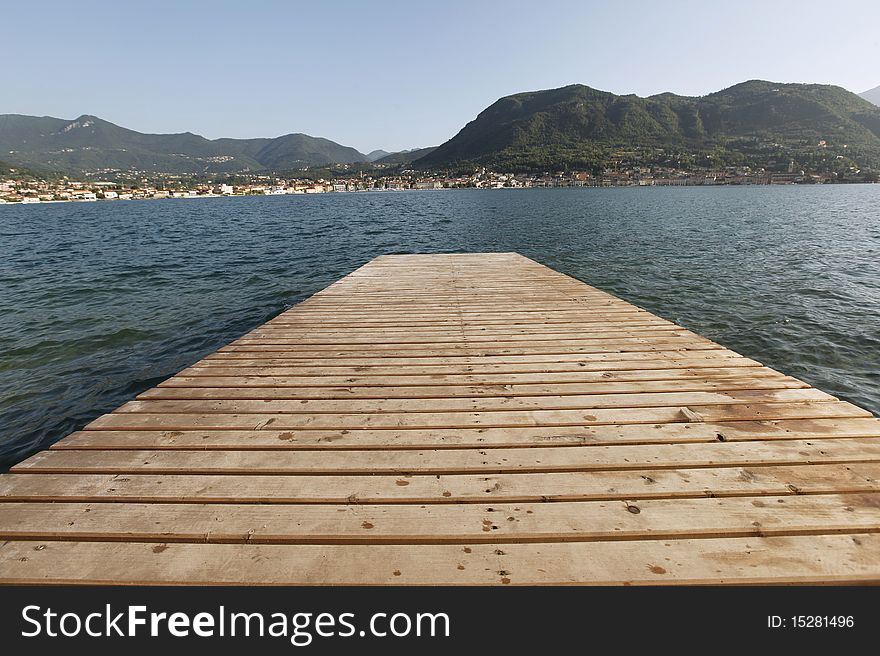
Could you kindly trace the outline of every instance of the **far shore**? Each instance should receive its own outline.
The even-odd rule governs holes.
[[[814,187],[820,185],[792,182],[773,182],[775,183],[672,184],[558,185],[515,186],[496,185],[492,186],[458,186],[423,188],[415,187],[355,189],[312,191],[289,191],[270,193],[253,192],[224,194],[206,193],[177,192],[160,195],[127,196],[126,194],[118,194],[114,197],[75,198],[57,199],[45,199],[33,198],[17,200],[7,200],[0,198],[0,206],[46,205],[68,203],[118,202],[156,200],[170,200],[224,198],[248,198],[272,196],[312,196],[320,194],[385,193],[419,191],[448,191],[466,189],[494,190],[505,189],[511,190],[569,188],[592,189],[627,188],[686,187],[733,187],[804,186]],[[877,182],[851,182],[826,183],[832,186],[849,185],[873,185]]]

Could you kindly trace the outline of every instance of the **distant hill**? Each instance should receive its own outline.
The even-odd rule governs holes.
[[[407,165],[418,159],[427,155],[434,151],[438,147],[434,146],[425,148],[406,150],[388,154],[381,158],[375,160],[375,164],[387,165]]]
[[[621,96],[580,85],[505,96],[483,111],[454,137],[414,163],[423,167],[445,167],[463,164],[489,165],[517,169],[570,165],[599,168],[614,154],[634,149],[662,151],[657,157],[680,158],[696,151],[716,156],[722,163],[751,162],[826,162],[841,153],[865,164],[880,166],[880,109],[859,96],[839,87],[813,84],[785,84],[754,80],[702,97],[687,97],[666,93],[646,98],[630,95]]]
[[[301,134],[290,134],[268,140],[252,157],[265,169],[279,171],[326,164],[341,164],[361,162],[365,161],[365,156],[354,148],[346,147],[327,139]],[[251,140],[223,140],[229,142],[246,143]]]
[[[290,134],[275,138],[251,139],[222,139],[210,140],[192,133],[168,134],[146,134],[127,129],[93,116],[85,115],[73,120],[8,114],[0,116],[0,154],[11,164],[73,173],[109,169],[132,170],[172,173],[205,173],[296,169],[310,166],[363,162],[367,159],[362,153],[329,140],[301,134]]]
[[[859,94],[861,97],[871,102],[876,105],[880,106],[880,86],[879,86],[872,89]]]
[[[0,161],[0,176],[14,175],[16,177],[45,177],[25,167],[10,164],[4,161]]]
[[[372,162],[382,158],[391,154],[387,151],[379,149],[380,150],[374,150],[369,153],[365,156],[367,161]]]

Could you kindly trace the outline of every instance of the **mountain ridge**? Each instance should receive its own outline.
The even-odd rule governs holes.
[[[0,152],[7,163],[56,171],[77,172],[112,169],[175,173],[191,173],[289,170],[328,164],[348,164],[368,161],[366,156],[358,151],[325,138],[296,133],[270,138],[241,139],[223,138],[211,140],[191,132],[164,134],[142,133],[122,127],[93,115],[85,114],[71,120],[47,116],[39,117],[17,114],[2,114],[0,118]]]
[[[384,150],[380,149],[376,149],[366,154],[367,161],[372,162],[392,154],[391,152]]]
[[[416,160],[429,154],[435,150],[437,146],[411,149],[390,153],[374,161],[375,164],[387,166],[401,166],[408,165]]]
[[[697,98],[666,93],[645,97],[615,94],[578,84],[553,89],[525,92],[502,97],[478,114],[451,139],[413,163],[420,167],[444,167],[470,165],[486,165],[514,169],[571,166],[599,169],[607,165],[618,150],[642,150],[642,156],[677,163],[694,155],[716,157],[721,164],[778,161],[788,167],[790,161],[812,165],[840,152],[865,164],[880,166],[880,109],[850,91],[829,85],[776,83],[760,80],[751,80]]]
[[[863,98],[876,105],[880,106],[880,86],[865,91],[859,94]]]

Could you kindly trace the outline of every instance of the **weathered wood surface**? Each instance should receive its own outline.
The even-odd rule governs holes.
[[[0,581],[8,583],[373,584],[609,584],[880,583],[880,422],[868,412],[750,360],[679,326],[516,254],[382,256],[241,338],[0,476]]]

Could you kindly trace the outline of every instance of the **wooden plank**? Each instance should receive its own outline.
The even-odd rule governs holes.
[[[607,542],[481,545],[289,545],[179,544],[9,541],[0,545],[0,579],[10,584],[78,583],[83,584],[182,584],[315,585],[354,584],[371,585],[503,585],[644,584],[875,583],[880,582],[880,536],[871,534]]]
[[[281,322],[271,322],[264,325],[270,328],[281,327],[296,329],[308,328],[313,330],[327,328],[331,329],[346,330],[353,327],[382,329],[429,328],[459,328],[464,325],[460,319],[411,318],[346,320],[335,318],[307,320],[303,318]],[[606,323],[616,325],[645,321],[642,317],[651,316],[646,313],[639,313],[625,319],[618,320],[607,317],[599,317],[592,319],[585,317],[569,317],[563,316],[552,318],[548,317],[538,318],[518,317],[512,316],[478,320],[469,320],[467,326],[475,330],[481,327],[496,328],[515,325],[520,326],[548,327],[561,326],[571,327],[585,324]],[[382,311],[377,310],[377,316]]]
[[[836,462],[880,462],[880,438],[848,438],[844,439],[727,442],[575,447],[537,447],[526,449],[484,449],[324,451],[157,451],[95,451],[49,450],[38,453],[12,468],[14,472],[144,473],[317,474],[421,473],[426,474],[596,471],[667,468],[757,466]]]
[[[75,540],[275,544],[459,544],[688,539],[703,538],[880,532],[880,492],[858,494],[673,500],[447,505],[361,505],[261,506],[228,504],[0,503],[0,540]]]
[[[397,309],[381,304],[359,310],[347,310],[341,305],[335,302],[324,308],[302,308],[291,314],[295,317],[302,316],[308,318],[340,317],[358,319],[375,317],[374,309],[381,309],[383,318],[407,317],[424,318],[469,318],[479,319],[489,317],[513,316],[532,319],[559,316],[592,317],[633,316],[645,312],[622,301],[601,301],[585,306],[561,306],[557,304],[550,304],[545,306],[535,305],[488,308],[482,307],[475,309],[433,309],[420,304],[419,310]]]
[[[72,501],[95,502],[288,504],[403,503],[430,504],[504,502],[542,502],[688,498],[872,492],[880,490],[880,463],[856,463],[686,469],[657,469],[552,473],[418,475],[313,475],[291,476],[267,475],[146,474],[48,474],[13,473],[0,476],[0,500],[28,502]]]
[[[460,345],[521,346],[604,343],[628,343],[633,340],[643,340],[651,338],[674,340],[684,337],[701,342],[705,341],[688,331],[678,330],[607,330],[595,334],[583,333],[569,333],[494,335],[467,336],[450,332],[442,335],[380,334],[363,337],[348,335],[326,335],[319,337],[271,333],[251,333],[231,343],[237,345],[266,345],[325,346],[330,347],[351,346],[368,347],[373,349],[394,347],[403,348],[420,348],[428,345],[441,344]]]
[[[735,404],[577,410],[535,410],[531,411],[391,413],[325,414],[234,414],[212,413],[203,414],[171,413],[150,414],[127,412],[116,412],[97,418],[86,427],[91,430],[155,430],[180,430],[199,429],[230,430],[271,428],[277,430],[301,429],[346,430],[362,428],[380,429],[421,428],[501,428],[523,426],[588,426],[610,424],[640,424],[729,421],[871,417],[870,413],[845,402],[818,401],[809,403]]]
[[[463,367],[470,365],[486,364],[490,365],[519,363],[574,364],[585,367],[588,363],[639,360],[655,360],[659,358],[674,362],[678,359],[711,360],[747,363],[751,366],[760,367],[760,363],[743,357],[736,353],[719,347],[715,349],[704,349],[693,351],[676,349],[644,352],[634,351],[621,351],[602,353],[518,354],[508,355],[494,354],[476,356],[472,354],[465,354],[449,356],[407,356],[403,357],[363,355],[348,355],[329,358],[311,355],[298,356],[292,353],[279,356],[271,354],[261,355],[257,353],[217,352],[208,356],[193,366],[208,366],[216,361],[231,362],[238,360],[262,361],[275,359],[290,360],[305,364],[332,366],[360,366],[365,365],[400,366],[449,364]]]
[[[666,444],[698,442],[808,439],[812,440],[854,437],[880,437],[880,420],[873,418],[839,419],[678,423],[643,425],[619,425],[544,427],[520,427],[497,429],[419,429],[373,430],[369,429],[281,431],[277,430],[165,431],[86,430],[76,432],[53,445],[51,449],[153,449],[288,450],[303,449],[326,450],[432,448],[527,448],[537,446],[640,444]]]
[[[660,319],[643,318],[622,321],[585,322],[572,324],[526,324],[506,323],[502,325],[474,326],[457,323],[446,325],[423,327],[399,327],[389,326],[371,327],[357,324],[343,328],[334,328],[324,325],[309,327],[303,327],[265,324],[246,334],[258,336],[321,337],[391,335],[431,336],[436,335],[460,335],[477,337],[500,336],[521,336],[571,334],[577,335],[590,334],[600,334],[606,330],[625,330],[629,332],[656,331],[677,331],[682,329],[672,322]]]
[[[555,382],[551,384],[481,384],[464,386],[460,385],[343,385],[334,387],[325,385],[252,385],[247,377],[239,377],[224,385],[224,379],[213,378],[214,386],[202,384],[188,385],[183,381],[169,382],[138,395],[137,400],[188,400],[211,399],[236,400],[291,400],[314,399],[336,400],[351,399],[450,398],[564,396],[642,394],[646,393],[727,392],[809,388],[806,384],[796,379],[779,377],[723,378],[717,381],[700,380],[643,381],[616,383],[577,383]]]
[[[676,352],[672,355],[665,351],[650,353],[628,353],[606,354],[600,357],[547,360],[545,356],[520,356],[498,357],[482,362],[475,358],[467,358],[457,362],[452,358],[427,358],[413,357],[408,363],[405,359],[389,358],[387,362],[374,358],[339,358],[322,363],[321,359],[273,355],[265,357],[249,353],[240,353],[222,358],[207,358],[184,370],[183,375],[222,375],[217,371],[244,368],[233,371],[233,375],[387,375],[418,375],[492,373],[535,373],[609,371],[645,371],[675,368],[685,369],[731,367],[761,367],[757,362],[710,351],[701,354],[693,352]]]
[[[622,339],[607,343],[590,342],[588,346],[577,342],[565,341],[539,346],[510,346],[502,344],[449,345],[436,348],[424,348],[420,345],[362,345],[347,347],[338,346],[254,345],[231,345],[220,348],[219,353],[276,353],[305,354],[314,357],[333,357],[354,354],[368,354],[374,357],[419,357],[468,355],[472,356],[491,355],[539,355],[666,351],[670,350],[689,351],[714,350],[719,348],[716,344],[706,341],[684,338]]]
[[[763,368],[753,368],[745,371],[738,366],[700,369],[673,369],[597,372],[582,371],[565,372],[487,374],[437,374],[428,376],[400,375],[390,376],[336,375],[330,374],[306,376],[254,376],[240,375],[218,376],[207,375],[195,376],[176,375],[160,383],[155,390],[173,388],[261,388],[265,389],[339,387],[358,389],[370,387],[383,387],[397,390],[408,387],[467,386],[479,390],[486,386],[541,385],[570,385],[579,384],[594,390],[623,389],[623,385],[631,384],[662,385],[668,384],[689,385],[724,385],[731,381],[753,381],[762,383],[774,381],[796,381],[803,386],[807,384]]]
[[[539,331],[530,328],[513,331],[509,329],[477,330],[449,329],[415,330],[387,329],[307,330],[292,328],[260,328],[244,335],[238,342],[256,340],[283,340],[279,343],[328,344],[403,343],[428,345],[438,343],[529,342],[607,340],[654,337],[663,338],[681,337],[700,338],[696,334],[674,324],[656,325],[622,325],[618,322],[595,326],[580,326],[563,329],[551,326]]]
[[[521,396],[502,391],[483,396],[446,398],[437,396],[393,398],[388,395],[364,399],[355,398],[339,399],[254,399],[200,398],[179,400],[147,399],[128,402],[115,412],[124,413],[176,414],[231,413],[284,414],[421,413],[482,412],[526,410],[584,410],[614,408],[651,408],[731,404],[811,402],[837,402],[836,398],[813,388],[797,389],[736,390],[717,392],[690,392],[583,394],[558,395],[558,390],[550,390],[540,396]]]

